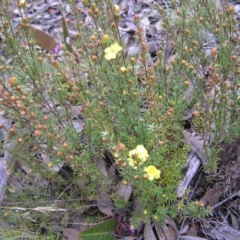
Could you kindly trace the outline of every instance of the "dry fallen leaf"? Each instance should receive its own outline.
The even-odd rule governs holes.
[[[68,240],[83,240],[79,237],[78,236],[80,232],[72,228],[66,228],[68,229],[63,229],[63,232],[62,230],[64,237]]]
[[[39,29],[35,28],[32,25],[30,29],[33,37],[36,41],[37,43],[42,49],[50,51],[56,47],[57,45],[57,41],[50,35]]]
[[[71,217],[72,223],[73,221],[73,226],[71,227],[78,231],[81,232],[82,232],[92,226],[90,225],[92,224],[87,224],[85,223],[86,215],[82,213],[86,211],[82,210],[79,210],[81,211],[77,210],[79,211],[74,212]]]
[[[178,231],[175,222],[168,216],[166,216],[165,219],[165,223],[162,227],[157,223],[155,223],[155,229],[157,233],[159,240],[169,240],[169,239],[173,240],[177,239],[178,233]]]
[[[103,157],[100,156],[95,159],[96,163],[98,166],[100,171],[106,178],[108,177],[108,173],[106,168],[106,164],[103,158]]]
[[[113,163],[107,171],[108,173],[108,178],[112,180],[113,182],[113,183],[117,184],[119,180],[119,178],[116,174],[116,168],[117,170],[115,163],[114,164]]]
[[[181,240],[208,240],[205,238],[196,237],[185,235],[187,236],[182,236],[178,239]]]
[[[137,238],[130,236],[125,237],[121,238],[123,239],[118,239],[121,240],[135,240]]]
[[[220,197],[223,193],[225,189],[225,186],[220,183],[221,182],[216,182],[213,188],[212,189],[208,189],[206,193],[202,199],[201,202],[205,203],[204,204],[204,205],[213,206],[219,202],[219,199]]]
[[[240,226],[239,220],[237,216],[234,215],[236,214],[230,213],[231,219],[232,224],[235,229],[239,229],[239,224]]]
[[[187,235],[193,236],[197,236],[198,231],[197,226],[197,224],[193,223],[192,225],[191,223],[190,229],[189,227],[185,233]]]
[[[222,224],[219,222],[217,223],[216,221],[216,225],[213,227],[215,228],[211,227],[209,229],[209,224],[207,224],[207,228],[203,228],[203,230],[204,234],[212,239],[221,240],[225,239],[228,240],[236,240],[240,239],[240,232],[237,230],[231,227],[227,224]]]
[[[150,222],[149,222],[145,224],[144,229],[144,239],[151,240],[156,240],[156,238],[154,234],[154,232],[152,226]]]
[[[112,203],[111,198],[109,194],[105,192],[98,192],[97,195],[97,204],[100,211],[108,216],[114,216],[114,211],[113,213],[114,208]]]
[[[130,184],[126,185],[122,184],[122,182],[119,182],[119,183],[117,187],[117,194],[126,201],[128,201],[132,193],[132,186]]]

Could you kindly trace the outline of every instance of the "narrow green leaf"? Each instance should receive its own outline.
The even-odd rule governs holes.
[[[80,234],[78,235],[84,240],[116,240],[116,238],[112,235],[110,234],[116,229],[117,225],[117,221],[114,219],[109,219],[99,224],[84,231]]]
[[[62,12],[61,11],[62,19],[63,33],[64,41],[66,48],[69,52],[73,53],[73,51],[72,46],[68,43],[67,38],[69,38],[69,35],[68,30],[64,16]]]
[[[35,39],[37,43],[41,48],[49,51],[53,49],[57,46],[57,41],[50,35],[41,30],[35,28],[31,26],[30,30],[33,38]]]

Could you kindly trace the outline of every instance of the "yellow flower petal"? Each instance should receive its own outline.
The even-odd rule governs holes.
[[[122,47],[116,42],[112,45],[111,46],[112,51],[119,52],[122,50]]]
[[[110,52],[109,52],[105,54],[104,58],[107,60],[115,59],[116,57],[116,53]]]
[[[122,47],[116,42],[113,44],[109,47],[108,47],[104,50],[105,54],[105,59],[109,60],[112,59],[116,58],[118,52],[122,50]]]
[[[106,53],[112,52],[112,51],[111,47],[107,47],[104,51]]]
[[[148,178],[151,182],[154,178],[154,176],[153,175],[149,175],[148,173]]]
[[[145,162],[149,156],[147,151],[143,145],[138,145],[136,148],[136,149],[138,153],[138,158],[139,158],[143,161]]]
[[[149,180],[153,180],[155,177],[155,179],[159,179],[160,177],[161,171],[155,168],[157,167],[151,165],[149,166],[144,168],[144,171],[147,172],[147,173]]]

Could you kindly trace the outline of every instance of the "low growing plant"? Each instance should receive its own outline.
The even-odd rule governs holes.
[[[25,17],[25,2],[18,3],[22,21],[17,28],[13,27],[8,10],[8,1],[3,1],[0,16],[1,45],[2,55],[0,66],[1,94],[1,109],[4,117],[10,120],[13,125],[8,129],[2,125],[0,126],[9,132],[3,146],[12,155],[7,163],[10,174],[14,174],[16,166],[24,166],[36,181],[42,179],[55,184],[55,199],[60,195],[63,200],[79,196],[79,207],[84,200],[97,200],[99,191],[110,193],[114,206],[120,209],[131,208],[132,200],[139,205],[131,211],[130,218],[132,227],[136,227],[139,222],[152,220],[161,222],[165,215],[177,216],[184,215],[192,217],[209,212],[203,206],[178,200],[176,190],[183,176],[182,170],[185,166],[190,148],[183,140],[184,120],[189,113],[188,121],[193,131],[203,137],[203,147],[208,160],[204,166],[207,171],[215,171],[217,167],[217,153],[219,143],[239,135],[239,69],[237,49],[239,42],[239,35],[232,7],[221,1],[223,10],[216,8],[213,1],[180,1],[180,6],[171,0],[171,8],[164,9],[154,3],[154,9],[162,19],[160,32],[165,34],[164,41],[159,42],[152,64],[145,30],[141,24],[140,15],[134,15],[135,35],[140,50],[137,55],[131,56],[118,28],[122,13],[119,6],[110,1],[82,1],[82,8],[75,7],[78,3],[69,0],[76,23],[72,27],[76,33],[70,44],[67,39],[70,19],[63,18],[63,30],[65,42],[62,46],[62,57],[55,53],[59,47],[53,39],[49,40],[52,52],[39,49],[42,39],[37,36],[37,31],[31,25],[31,19]],[[113,177],[106,177],[100,167],[99,160],[103,156],[108,170],[112,166],[122,185],[132,187],[131,198],[124,200],[117,193],[117,186]],[[71,171],[69,193],[62,193],[65,180],[55,172],[64,166],[68,166]],[[87,26],[81,17],[82,12],[86,12],[91,21],[91,27]],[[37,199],[49,198],[47,189],[45,193],[33,191]],[[79,181],[84,186],[79,189]],[[66,203],[66,208],[72,207]]]

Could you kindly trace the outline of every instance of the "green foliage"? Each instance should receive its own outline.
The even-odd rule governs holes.
[[[1,47],[11,60],[8,65],[2,59],[0,63],[1,95],[1,108],[7,117],[16,123],[9,129],[7,142],[14,143],[7,150],[15,160],[10,162],[8,167],[10,172],[14,172],[17,164],[26,166],[30,172],[57,185],[54,197],[60,195],[64,199],[75,195],[80,190],[76,187],[80,180],[85,187],[81,191],[81,198],[89,201],[97,198],[97,189],[100,183],[116,190],[113,180],[104,176],[96,160],[101,155],[107,151],[111,157],[112,163],[116,165],[122,184],[133,186],[133,194],[139,203],[140,208],[131,213],[131,223],[136,226],[139,222],[151,219],[162,221],[166,214],[195,216],[209,212],[187,201],[177,202],[176,190],[183,176],[182,172],[190,147],[182,141],[183,119],[190,111],[194,114],[190,121],[195,132],[204,136],[203,143],[205,149],[211,148],[209,163],[205,167],[214,172],[217,168],[218,144],[237,136],[239,131],[239,85],[238,80],[240,72],[236,50],[239,39],[233,12],[228,5],[224,13],[214,6],[213,1],[181,1],[181,7],[174,6],[171,11],[165,11],[156,6],[156,10],[164,17],[162,26],[168,33],[168,40],[174,47],[174,58],[165,41],[161,44],[154,64],[148,65],[149,56],[147,46],[137,16],[134,21],[137,27],[136,35],[140,48],[140,53],[133,57],[127,55],[127,49],[116,26],[119,22],[119,11],[109,0],[102,5],[97,1],[86,4],[92,18],[94,27],[90,32],[86,30],[87,26],[79,23],[74,29],[77,33],[72,44],[68,43],[68,26],[63,18],[63,29],[65,45],[63,49],[63,58],[59,60],[49,53],[36,48],[37,42],[43,38],[33,35],[28,18],[22,18],[22,23],[17,31],[13,31],[6,6],[0,18],[0,29],[4,39]],[[72,190],[68,197],[62,194],[64,182],[55,172],[63,165],[70,166],[73,171],[71,178]],[[110,195],[117,208],[129,207],[129,201],[123,202],[114,190]],[[143,152],[139,151],[132,155],[128,152],[135,150],[139,145],[144,147],[148,154],[147,158],[142,158]],[[205,55],[204,48],[206,41],[215,46]],[[146,170],[150,165],[156,168],[153,179],[150,179],[150,173]],[[39,199],[46,197],[47,192],[40,191],[34,196]],[[79,19],[80,11],[74,11],[75,18]],[[71,8],[75,9],[74,1],[69,1]],[[55,45],[55,40],[49,37],[49,41]],[[214,36],[218,41],[217,45],[213,40]],[[41,154],[41,161],[35,156]],[[110,52],[111,60],[106,54]],[[110,27],[105,24],[111,22]],[[117,44],[123,49],[117,48]]]
[[[115,237],[110,234],[113,233],[117,226],[117,221],[114,219],[110,219],[108,220],[107,220],[82,232],[79,236],[84,240],[92,240],[96,239],[103,240],[115,240]]]

